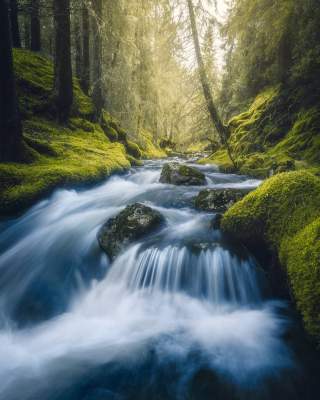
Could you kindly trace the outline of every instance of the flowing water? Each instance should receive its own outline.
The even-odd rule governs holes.
[[[60,190],[47,200],[41,202],[18,219],[0,222],[0,400],[72,400],[141,399],[150,400],[193,399],[198,400],[259,399],[263,400],[317,398],[295,343],[295,328],[287,305],[271,296],[263,270],[246,250],[232,243],[211,225],[214,215],[195,211],[191,201],[201,188],[172,186],[158,183],[162,161],[152,161],[121,176],[114,176],[99,186],[85,190]],[[96,238],[98,230],[104,222],[121,211],[125,206],[135,202],[142,202],[155,208],[165,216],[166,224],[162,230],[131,246],[111,264],[98,246]],[[222,188],[255,188],[259,182],[243,176],[221,174],[214,167],[202,166],[207,178],[207,187]]]

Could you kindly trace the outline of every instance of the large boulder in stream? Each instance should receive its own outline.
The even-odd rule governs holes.
[[[206,189],[199,192],[198,196],[194,199],[195,209],[211,212],[224,212],[232,206],[238,201],[242,199],[245,195],[249,193],[250,189]]]
[[[196,168],[183,164],[172,162],[173,163],[168,163],[164,165],[161,173],[160,180],[161,183],[165,183],[177,185],[197,186],[201,186],[206,184],[206,178],[204,174]]]
[[[115,217],[110,219],[103,225],[98,234],[98,239],[100,246],[107,254],[113,260],[126,246],[159,229],[164,223],[164,217],[157,211],[149,207],[139,203],[135,203],[126,207],[123,211]]]

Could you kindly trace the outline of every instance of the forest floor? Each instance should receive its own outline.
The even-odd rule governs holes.
[[[153,158],[162,157],[166,155],[163,151],[152,143],[151,136],[148,132],[142,132],[138,144],[130,140],[127,134],[120,126],[108,113],[104,111],[102,120],[99,124],[93,122],[94,109],[91,99],[83,93],[77,80],[74,80],[74,104],[72,117],[66,126],[59,125],[54,119],[54,111],[52,95],[53,79],[53,65],[51,61],[37,54],[24,50],[14,50],[14,61],[20,109],[23,122],[23,133],[25,145],[25,159],[23,163],[9,163],[0,165],[0,215],[14,214],[22,211],[44,196],[48,194],[55,188],[89,183],[98,181],[115,172],[121,172],[138,163],[140,158]]]

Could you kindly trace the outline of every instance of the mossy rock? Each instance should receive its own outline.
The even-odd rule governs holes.
[[[114,142],[118,141],[118,134],[116,130],[110,126],[104,128],[104,131],[106,135],[109,139],[110,141]]]
[[[206,178],[204,174],[196,168],[184,164],[174,163],[168,163],[163,166],[160,178],[160,183],[165,183],[177,185],[197,186],[201,186],[206,184]]]
[[[223,228],[240,239],[252,242],[263,239],[279,251],[282,240],[293,236],[307,224],[311,222],[319,215],[320,193],[320,179],[308,172],[304,171],[291,172],[279,174],[267,180],[258,188],[232,207],[225,215],[222,224]]]
[[[198,196],[194,199],[195,208],[199,210],[211,212],[223,212],[228,209],[238,201],[242,199],[245,195],[249,193],[249,190],[243,189],[206,189],[198,193]]]
[[[118,126],[119,127],[115,128],[118,134],[118,140],[123,143],[127,142],[127,135],[126,131],[122,128]]]
[[[128,154],[137,159],[141,159],[142,157],[142,153],[139,147],[136,143],[133,142],[128,140],[127,142],[126,140],[125,146]]]
[[[320,346],[320,217],[314,221],[298,233],[294,238],[284,245],[280,255],[282,263],[286,265],[289,280],[293,295],[296,301],[297,307],[301,313],[307,330],[311,336],[315,338]]]
[[[281,173],[267,180],[256,190],[249,194],[242,200],[237,203],[226,212],[222,220],[221,226],[222,230],[233,236],[251,248],[252,250],[266,248],[279,258],[283,270],[287,275],[287,280],[292,290],[293,297],[303,317],[306,329],[316,340],[320,345],[320,328],[319,317],[320,291],[318,286],[320,265],[319,250],[320,178],[306,171],[295,171],[287,173]]]
[[[113,259],[125,249],[125,247],[134,242],[159,229],[164,223],[164,217],[157,211],[152,209],[152,208],[139,203],[135,203],[126,207],[123,211],[114,218],[110,219],[103,225],[98,234],[98,239],[100,247],[104,250],[111,259]]]

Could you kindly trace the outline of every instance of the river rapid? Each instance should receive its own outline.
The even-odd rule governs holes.
[[[264,270],[246,250],[212,228],[213,215],[193,209],[193,199],[202,188],[166,185],[158,182],[163,161],[147,161],[144,166],[131,169],[128,173],[112,177],[93,188],[77,190],[58,190],[48,199],[40,202],[19,218],[0,222],[0,400],[169,400],[173,399],[216,400],[238,400],[317,399],[319,394],[313,373],[315,365],[308,358],[312,352],[300,337],[298,325],[288,304],[272,296]],[[154,208],[164,215],[166,223],[162,230],[127,248],[112,264],[98,246],[96,233],[104,222],[134,202],[141,202]],[[199,166],[207,176],[207,188],[255,188],[262,182],[247,177],[221,173],[213,166]]]

